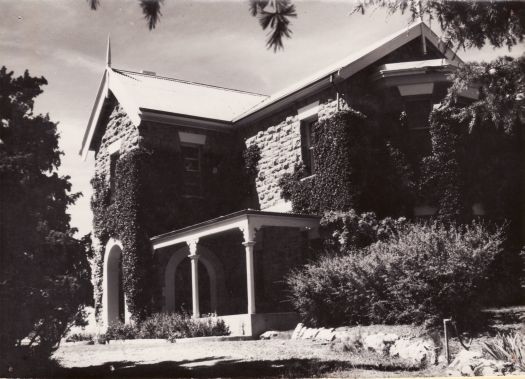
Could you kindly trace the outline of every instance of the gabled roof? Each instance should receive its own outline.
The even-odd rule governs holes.
[[[416,38],[423,36],[431,43],[440,50],[448,61],[444,64],[460,66],[463,62],[450,47],[446,46],[442,40],[421,20],[412,24],[411,26],[385,38],[363,49],[351,54],[332,65],[318,72],[299,82],[272,95],[254,107],[250,109],[233,120],[235,122],[246,121],[250,119],[259,112],[269,108],[273,105],[281,103],[288,98],[292,101],[297,100],[293,95],[307,96],[309,87],[313,93],[329,85],[334,81],[346,79]]]
[[[418,37],[422,36],[442,52],[447,61],[442,64],[459,65],[463,63],[450,48],[445,46],[436,34],[423,22],[416,22],[410,26],[353,54],[299,82],[270,96],[158,76],[151,74],[133,72],[111,68],[109,62],[104,74],[84,137],[80,154],[85,159],[90,148],[94,133],[98,126],[103,109],[111,92],[122,106],[132,121],[136,125],[150,113],[158,113],[182,119],[189,118],[222,125],[243,125],[287,105],[292,102],[330,86],[335,81],[344,80]]]
[[[85,158],[95,130],[98,126],[103,106],[111,92],[124,109],[131,120],[135,125],[139,125],[144,113],[150,111],[179,115],[192,118],[212,120],[217,122],[231,124],[232,119],[237,115],[244,112],[266,98],[267,96],[253,93],[158,76],[151,74],[134,72],[107,67],[103,77],[82,145],[81,154]]]

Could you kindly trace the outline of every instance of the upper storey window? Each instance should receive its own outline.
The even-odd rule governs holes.
[[[315,174],[316,167],[315,156],[315,145],[313,137],[313,132],[314,126],[318,119],[319,105],[319,101],[316,101],[298,109],[298,117],[300,121],[301,145],[301,149],[302,161],[307,171],[307,175],[311,175]]]
[[[200,145],[181,145],[181,150],[183,162],[183,194],[186,196],[195,196],[199,197],[202,196],[202,171],[201,158],[202,154]]]
[[[429,116],[432,109],[432,104],[430,98],[424,99],[406,100],[405,107],[407,115],[408,128],[411,130],[429,129]]]
[[[314,153],[315,147],[313,140],[313,131],[314,125],[317,120],[316,118],[312,119],[305,120],[301,122],[301,136],[302,158],[303,163],[309,176],[315,173],[316,166],[315,157]]]
[[[405,109],[407,117],[407,126],[408,128],[410,141],[415,150],[420,157],[426,156],[431,153],[431,141],[429,127],[429,118],[432,108],[432,103],[431,98],[426,98],[406,99],[405,104]]]
[[[109,180],[110,196],[111,203],[115,200],[116,188],[116,171],[117,163],[120,157],[120,156],[119,152],[116,152],[110,155]]]

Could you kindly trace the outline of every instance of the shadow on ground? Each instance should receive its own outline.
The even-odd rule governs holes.
[[[77,368],[65,368],[57,367],[44,375],[49,377],[170,377],[304,377],[321,376],[325,373],[341,371],[358,370],[370,370],[390,372],[397,371],[418,371],[394,365],[379,366],[375,365],[355,365],[350,362],[331,360],[333,361],[323,361],[316,359],[303,359],[243,361],[216,356],[195,360],[173,361],[166,361],[153,364],[142,364],[128,361],[108,362],[102,365]]]

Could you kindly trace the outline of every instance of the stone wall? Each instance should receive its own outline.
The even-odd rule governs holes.
[[[123,155],[139,146],[140,140],[138,128],[133,124],[121,106],[117,103],[111,111],[107,122],[106,127],[101,139],[100,145],[96,154],[95,165],[95,175],[103,175],[109,179],[110,161],[110,157],[109,146],[120,140],[121,141],[120,154]]]
[[[301,134],[300,130],[301,124],[297,112],[300,107],[320,99],[318,119],[326,118],[337,111],[337,101],[332,98],[322,99],[327,94],[320,94],[318,99],[313,98],[295,108],[291,108],[271,120],[266,120],[262,122],[255,128],[256,132],[246,138],[246,146],[256,145],[260,148],[261,156],[258,166],[258,175],[256,179],[256,189],[261,210],[273,207],[283,202],[280,195],[281,190],[278,183],[283,174],[293,172],[296,165],[302,163],[301,148]],[[345,102],[340,98],[340,107],[345,106]]]
[[[290,303],[286,301],[287,297],[287,287],[285,283],[287,274],[294,268],[299,267],[306,262],[306,238],[297,228],[273,227],[264,227],[257,235],[254,258],[256,297],[256,308],[257,312],[269,313],[274,312],[285,312],[293,310]]]
[[[239,230],[235,230],[224,233],[209,236],[199,240],[199,244],[207,248],[215,254],[222,263],[224,274],[224,281],[225,293],[223,298],[218,298],[218,315],[224,315],[241,314],[247,312],[247,300],[246,267],[245,249],[242,244],[243,240],[242,234]]]

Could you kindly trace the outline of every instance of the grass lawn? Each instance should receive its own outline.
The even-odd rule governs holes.
[[[112,343],[105,345],[79,343],[63,344],[53,356],[61,366],[49,375],[76,377],[124,376],[139,377],[234,377],[283,377],[365,377],[430,376],[438,375],[443,371],[437,367],[420,370],[402,361],[385,358],[371,353],[359,354],[333,351],[328,344],[299,340],[258,340],[254,341],[203,342],[163,344],[155,344],[137,341],[133,344],[121,343]]]
[[[305,340],[276,339],[268,340],[215,342],[209,341],[193,341],[189,343],[139,340],[122,342],[114,342],[104,345],[89,345],[84,342],[62,344],[53,357],[57,365],[42,367],[24,367],[25,374],[19,371],[12,373],[16,376],[99,377],[355,377],[378,377],[447,376],[446,367],[442,364],[420,369],[400,360],[385,357],[369,352],[343,352],[331,348],[330,344]],[[501,327],[513,326],[517,319],[522,323],[525,307],[513,309],[486,310],[494,325]],[[401,336],[420,336],[423,332],[422,328],[410,326],[393,326],[376,325],[358,328],[367,334],[383,332],[395,333]],[[474,339],[471,349],[481,350],[480,341],[490,338],[486,332]],[[452,338],[450,348],[452,356],[462,349],[457,338]]]

